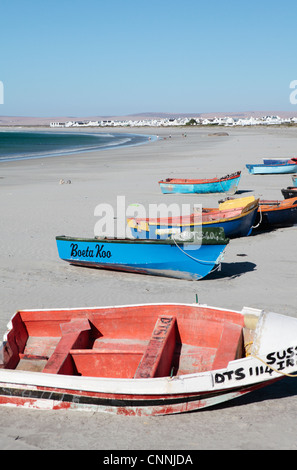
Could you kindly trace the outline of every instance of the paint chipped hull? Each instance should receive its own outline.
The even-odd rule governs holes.
[[[194,394],[166,395],[159,395],[155,396],[147,395],[116,395],[96,393],[91,394],[85,391],[79,390],[71,390],[49,387],[31,387],[27,385],[21,387],[14,384],[0,383],[0,406],[15,407],[23,407],[28,409],[47,410],[62,410],[100,412],[129,416],[151,416],[175,414],[195,411],[224,403],[273,383],[280,378],[276,378],[264,383],[260,383],[245,387],[237,387],[230,391],[222,390],[215,393],[209,392],[205,392]]]

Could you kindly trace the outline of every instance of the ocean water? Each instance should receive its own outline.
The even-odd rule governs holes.
[[[154,136],[130,134],[123,134],[109,133],[103,134],[76,132],[63,132],[9,131],[0,131],[0,162],[15,160],[41,158],[67,155],[75,153],[109,149],[123,146],[140,145],[154,140]]]

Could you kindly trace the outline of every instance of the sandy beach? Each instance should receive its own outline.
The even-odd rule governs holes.
[[[92,237],[97,219],[93,212],[99,203],[110,203],[116,210],[117,196],[125,196],[126,204],[174,203],[200,203],[206,207],[216,207],[221,195],[162,195],[157,181],[169,177],[206,177],[221,176],[241,169],[242,173],[237,195],[246,196],[252,195],[265,199],[282,199],[281,189],[291,185],[291,175],[249,175],[245,163],[261,163],[263,157],[297,157],[297,128],[269,127],[247,128],[144,128],[132,130],[131,133],[154,134],[161,138],[144,145],[42,159],[7,162],[0,163],[1,225],[0,275],[0,337],[6,331],[9,320],[18,309],[68,307],[84,307],[159,302],[195,303],[197,294],[200,303],[238,310],[244,305],[297,317],[296,284],[296,243],[297,227],[285,228],[232,240],[227,247],[221,270],[198,282],[75,267],[60,260],[57,253],[55,235],[67,235]],[[297,379],[285,378],[277,384],[218,407],[188,414],[146,418],[125,417],[98,413],[32,410],[0,407],[0,449],[82,449],[107,450],[166,450],[261,449],[297,449],[296,397]],[[60,184],[60,179],[70,180],[72,184]],[[224,136],[213,135],[223,130],[229,134]],[[127,129],[112,131],[127,133]],[[107,132],[93,129],[89,132]]]

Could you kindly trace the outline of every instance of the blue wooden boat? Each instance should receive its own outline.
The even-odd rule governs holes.
[[[238,186],[241,175],[241,171],[219,178],[218,177],[210,179],[191,179],[169,178],[159,181],[159,183],[162,193],[166,194],[179,193],[197,193],[201,194],[206,193],[222,193],[235,194]]]
[[[292,175],[292,180],[294,188],[295,187],[297,187],[297,175]]]
[[[281,164],[286,163],[291,159],[289,158],[263,158],[263,164],[267,165],[268,164]]]
[[[148,218],[144,219],[138,218],[129,218],[128,221],[132,236],[138,239],[167,239],[171,234],[186,231],[193,231],[200,227],[209,228],[223,227],[226,237],[231,238],[241,237],[250,235],[257,216],[259,201],[252,197],[233,199],[220,203],[218,209],[206,208],[202,209],[202,213],[194,213],[183,217],[153,218]]]
[[[283,163],[261,164],[246,164],[246,168],[247,168],[250,174],[284,174],[293,173],[297,172],[297,159],[293,158]]]
[[[198,280],[203,278],[213,270],[221,261],[224,250],[229,241],[225,236],[223,229],[205,229],[195,232],[187,232],[168,240],[149,240],[93,238],[80,238],[61,236],[56,237],[58,252],[61,259],[76,265],[155,275],[191,280]]]
[[[297,197],[294,198],[286,199],[278,201],[279,200],[260,200],[256,224],[260,230],[264,228],[269,228],[288,227],[297,224]]]

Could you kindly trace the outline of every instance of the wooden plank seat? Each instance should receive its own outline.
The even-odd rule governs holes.
[[[125,378],[132,378],[145,350],[147,342],[130,339],[117,339],[101,337],[94,341],[93,349],[71,349],[70,353],[75,365],[78,374],[83,376],[104,377]]]
[[[60,338],[54,337],[35,337],[33,336],[28,338],[23,353],[19,353],[19,361],[16,367],[16,370],[22,370],[38,372],[42,372],[50,356],[51,356],[55,349]]]
[[[158,317],[150,340],[137,369],[134,378],[141,378],[162,377],[170,375],[172,359],[176,344],[176,318],[171,316],[163,315]]]
[[[70,350],[74,348],[83,348],[88,346],[91,327],[89,321],[85,318],[79,318],[71,320],[70,322],[60,324],[61,328],[62,336],[55,349],[45,366],[43,370],[44,373],[61,374],[73,374],[73,364],[70,353]]]
[[[77,372],[84,376],[108,377],[121,378],[143,378],[165,376],[170,375],[172,359],[176,343],[176,321],[175,317],[163,315],[158,317],[151,337],[149,342],[145,341],[127,339],[121,340],[101,337],[94,341],[93,349],[73,349],[69,351],[75,364]]]

